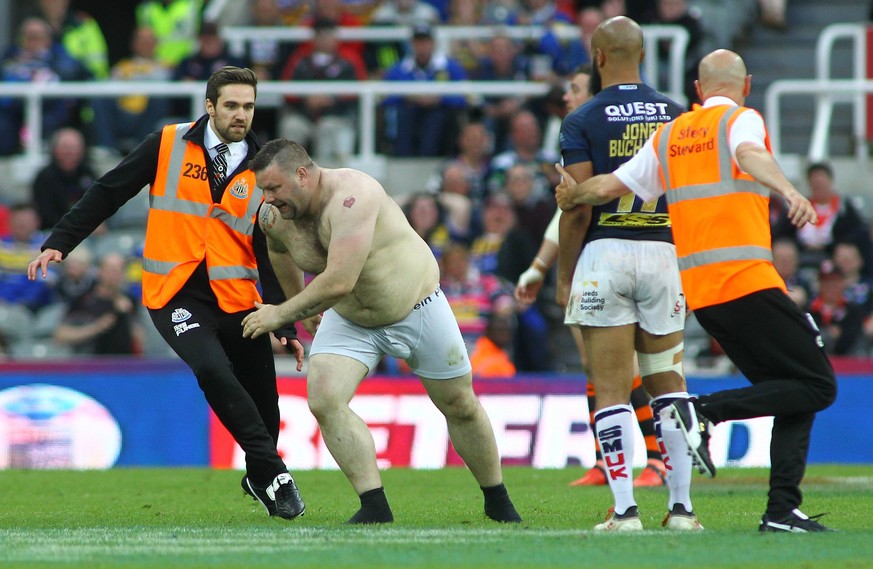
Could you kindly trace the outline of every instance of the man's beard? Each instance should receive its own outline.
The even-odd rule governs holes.
[[[591,77],[589,81],[589,92],[591,96],[597,95],[602,89],[602,79],[598,68],[596,62],[592,67],[592,72]]]

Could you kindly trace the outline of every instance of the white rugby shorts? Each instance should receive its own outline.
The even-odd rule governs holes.
[[[401,321],[382,327],[369,328],[361,326],[345,318],[332,309],[328,309],[324,314],[310,349],[310,356],[321,354],[332,354],[343,355],[359,361],[372,371],[385,354],[406,361],[415,374],[425,379],[451,379],[466,375],[472,370],[465,344],[456,319],[443,292],[438,289],[416,304],[412,311]]]
[[[598,239],[586,244],[578,261],[574,274],[565,319],[566,325],[608,327],[638,323],[643,330],[655,335],[664,335],[683,330],[686,310],[674,245],[666,242],[617,239]]]

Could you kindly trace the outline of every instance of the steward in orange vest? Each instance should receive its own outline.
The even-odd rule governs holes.
[[[205,114],[194,123],[171,124],[151,134],[120,163],[92,184],[78,203],[58,223],[43,246],[43,251],[27,268],[32,280],[52,262],[58,262],[145,186],[150,186],[143,263],[143,301],[156,330],[171,348],[190,367],[213,413],[234,439],[219,444],[227,449],[226,467],[246,468],[241,489],[264,506],[269,514],[292,519],[304,513],[305,505],[277,447],[280,428],[279,401],[273,352],[269,336],[253,339],[243,337],[242,321],[261,299],[256,285],[260,277],[266,301],[281,304],[286,299],[270,263],[265,237],[256,220],[262,195],[247,164],[260,148],[251,130],[258,79],[252,70],[226,66],[211,74],[206,86]],[[292,325],[273,333],[295,354],[300,370],[304,352]]]

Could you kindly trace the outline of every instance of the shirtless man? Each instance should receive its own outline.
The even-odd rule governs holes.
[[[394,521],[377,466],[374,441],[365,423],[348,405],[361,381],[386,353],[405,360],[420,379],[432,401],[445,416],[452,442],[483,490],[486,516],[499,522],[521,522],[504,486],[500,461],[490,421],[472,389],[471,368],[458,325],[439,286],[439,267],[427,244],[411,228],[400,209],[374,178],[353,169],[320,169],[300,144],[286,140],[274,140],[265,145],[250,163],[269,208],[262,208],[260,223],[267,238],[270,258],[290,300],[278,305],[257,305],[258,310],[243,319],[243,336],[257,337],[299,319],[311,332],[318,328],[311,348],[308,378],[308,404],[318,422],[328,449],[360,497],[361,507],[347,523],[384,523]],[[303,271],[317,275],[304,289]]]

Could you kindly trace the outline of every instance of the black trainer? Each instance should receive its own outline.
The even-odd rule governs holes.
[[[772,532],[789,532],[798,533],[821,532],[829,532],[836,531],[821,524],[817,520],[825,514],[819,514],[811,517],[806,515],[797,508],[785,515],[780,517],[773,517],[767,514],[763,515],[759,528],[759,532],[763,533]]]
[[[304,514],[305,510],[305,504],[293,479],[289,473],[282,473],[275,478],[271,485],[266,488],[266,495],[275,502],[276,515],[289,520],[293,519]]]
[[[269,515],[273,516],[277,515],[275,503],[267,494],[266,487],[260,487],[251,482],[245,474],[241,481],[241,485],[244,492],[263,505],[267,510]]]
[[[710,455],[708,447],[712,423],[696,411],[694,399],[684,400],[680,399],[671,404],[671,416],[677,423],[684,436],[694,463],[702,474],[708,477],[715,477],[716,469]]]

